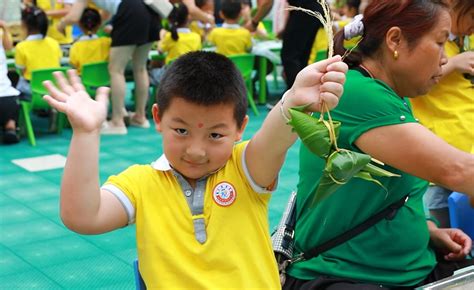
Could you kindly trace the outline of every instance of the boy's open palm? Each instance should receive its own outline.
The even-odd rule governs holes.
[[[58,88],[50,81],[45,81],[43,84],[50,94],[43,97],[50,106],[67,115],[72,127],[75,132],[84,132],[88,133],[100,130],[102,124],[106,119],[108,104],[108,96],[110,89],[106,87],[99,87],[96,94],[96,100],[93,100],[87,93],[80,79],[75,70],[68,70],[68,76],[69,80],[65,78],[62,72],[57,72],[53,73],[59,88]]]

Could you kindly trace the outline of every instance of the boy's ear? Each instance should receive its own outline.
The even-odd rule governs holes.
[[[156,130],[159,132],[163,131],[162,130],[161,125],[161,120],[159,116],[159,108],[157,104],[153,104],[152,109],[153,120],[154,120]]]
[[[225,19],[224,15],[221,10],[220,12],[219,10],[219,14],[220,18]]]
[[[235,142],[242,140],[242,137],[249,120],[249,116],[247,115],[246,115],[243,121],[241,126],[238,130]]]

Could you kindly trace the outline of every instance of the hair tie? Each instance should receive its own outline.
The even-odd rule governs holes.
[[[40,9],[34,9],[33,12],[34,15],[37,16],[42,12]]]
[[[360,14],[354,17],[353,21],[348,24],[344,27],[344,39],[348,40],[353,38],[357,36],[362,36],[364,32],[364,25],[362,21],[363,20],[363,16],[364,15]]]

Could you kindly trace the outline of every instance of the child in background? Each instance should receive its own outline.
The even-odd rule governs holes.
[[[250,52],[252,46],[251,35],[249,31],[238,24],[241,15],[242,5],[240,0],[223,0],[221,4],[221,9],[220,14],[224,21],[222,27],[214,28],[209,34],[207,40],[216,46],[216,52],[228,56],[238,54],[242,54]]]
[[[201,40],[202,42],[206,39],[207,35],[211,30],[213,26],[209,23],[204,23],[198,20],[193,20],[189,25],[190,30],[193,32],[197,33],[201,36]],[[204,12],[209,14],[210,15],[214,15],[214,1],[212,0],[195,0],[195,5]]]
[[[74,0],[36,0],[36,5],[45,12],[48,18],[49,22],[48,31],[46,35],[56,40],[61,45],[67,45],[72,43],[73,41],[72,31],[73,29],[71,25],[68,25],[65,29],[64,33],[57,30],[57,26],[61,20],[69,11],[74,3]]]
[[[70,64],[76,68],[80,74],[83,65],[89,63],[102,61],[106,61],[108,60],[111,43],[111,38],[107,37],[98,37],[96,33],[101,24],[101,17],[97,9],[90,8],[85,8],[79,22],[79,26],[84,35],[81,36],[72,46],[70,50]]]
[[[7,74],[8,71],[5,50],[9,50],[13,48],[13,46],[6,23],[2,20],[0,20],[0,92],[0,127],[3,132],[3,142],[6,144],[12,144],[20,142],[17,128],[18,124],[19,110],[19,103],[18,96],[20,92],[11,86],[11,82]]]
[[[177,4],[174,4],[174,8],[168,17],[170,28],[170,32],[167,32],[159,44],[159,50],[167,54],[165,62],[167,64],[171,61],[184,54],[192,51],[201,50],[201,38],[199,34],[191,31],[188,27],[188,23],[189,15],[187,6],[181,3]]]
[[[16,45],[15,51],[15,61],[16,67],[20,70],[21,74],[17,87],[25,96],[31,96],[31,90],[29,82],[31,79],[31,72],[34,70],[48,68],[56,68],[60,67],[60,62],[62,54],[58,41],[46,36],[48,25],[48,20],[46,14],[39,8],[33,6],[27,7],[22,11],[22,28],[26,30],[27,38]]]
[[[152,111],[156,129],[162,136],[164,154],[154,163],[147,165],[133,165],[118,175],[110,177],[103,187],[99,187],[99,153],[100,127],[106,117],[108,88],[99,88],[94,101],[85,93],[75,72],[69,71],[70,85],[61,73],[55,74],[61,87],[59,91],[51,82],[44,82],[51,95],[44,97],[50,105],[67,114],[73,129],[73,134],[61,188],[61,218],[67,227],[81,234],[100,234],[135,223],[140,272],[148,289],[281,289],[276,261],[271,245],[268,221],[268,204],[287,151],[298,137],[287,124],[288,108],[311,103],[308,111],[319,111],[323,100],[331,109],[336,105],[341,94],[347,68],[339,56],[309,66],[300,72],[292,88],[286,92],[282,102],[270,112],[259,131],[250,141],[240,142],[248,120],[246,88],[239,71],[227,57],[213,52],[197,51],[183,55],[170,65],[162,79]]]

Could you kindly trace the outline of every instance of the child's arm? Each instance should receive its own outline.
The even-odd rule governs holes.
[[[102,87],[97,90],[96,100],[91,99],[83,87],[77,74],[72,70],[68,72],[70,82],[59,72],[54,73],[60,89],[56,88],[49,80],[44,83],[50,94],[43,97],[51,106],[67,115],[73,129],[73,133],[62,181],[60,197],[60,205],[61,217],[65,225],[72,230],[84,234],[97,234],[113,230],[127,225],[128,220],[126,212],[117,198],[109,192],[101,190],[99,186],[99,175],[98,171],[100,131],[101,125],[106,120],[109,88]]]
[[[12,49],[13,47],[13,45],[7,25],[3,20],[0,20],[0,29],[4,30],[3,31],[2,38],[2,44],[5,50],[7,51]]]
[[[442,75],[443,77],[450,74],[450,73],[454,71],[458,71],[461,73],[466,73],[472,75],[474,75],[474,51],[468,51],[461,53],[452,57],[448,59],[448,62],[444,65],[442,67]]]
[[[345,74],[347,71],[347,65],[341,62],[341,56],[337,56],[330,59],[324,60],[310,65],[305,68],[298,74],[293,86],[285,94],[281,101],[274,107],[265,120],[261,128],[251,140],[247,146],[245,159],[250,175],[257,184],[263,187],[268,187],[274,182],[283,164],[288,149],[295,142],[297,135],[291,131],[291,127],[285,123],[288,122],[284,119],[289,117],[288,108],[314,103],[308,109],[308,111],[321,111],[321,103],[322,99],[331,108],[335,107],[343,91],[343,84],[345,81]]]

